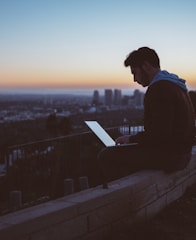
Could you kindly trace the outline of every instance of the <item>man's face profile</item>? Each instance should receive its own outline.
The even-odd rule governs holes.
[[[134,82],[136,82],[144,87],[148,86],[149,82],[149,78],[148,75],[142,67],[143,66],[139,67],[131,67],[130,65],[131,73],[133,74],[133,78]]]

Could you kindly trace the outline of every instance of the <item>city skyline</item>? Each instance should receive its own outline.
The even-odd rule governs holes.
[[[155,0],[146,1],[142,0],[133,2],[129,0],[117,1],[93,1],[87,0],[81,1],[75,0],[71,1],[65,0],[52,1],[40,0],[31,1],[17,0],[0,1],[0,18],[1,42],[0,69],[0,91],[16,90],[25,91],[38,91],[43,92],[60,90],[73,91],[87,91],[91,89],[101,89],[110,88],[131,89],[143,89],[134,82],[129,70],[123,66],[123,61],[129,52],[142,46],[148,46],[154,48],[160,57],[162,68],[174,73],[187,80],[188,89],[196,89],[196,75],[195,60],[196,48],[195,44],[196,38],[195,22],[196,18],[195,12],[196,2],[192,0],[171,1],[167,0],[158,4]]]
[[[34,95],[75,95],[93,96],[94,91],[98,91],[100,95],[100,96],[104,96],[105,92],[105,90],[110,89],[113,91],[115,90],[119,90],[121,91],[123,95],[132,95],[136,89],[142,92],[146,92],[144,88],[135,87],[137,88],[124,89],[112,87],[110,88],[106,88],[78,89],[69,89],[71,88],[65,89],[67,88],[56,89],[42,88],[44,89],[21,88],[12,88],[0,89],[0,95],[27,95],[25,94]]]

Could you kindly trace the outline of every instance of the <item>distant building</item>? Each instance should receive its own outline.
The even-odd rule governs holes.
[[[135,109],[135,101],[133,97],[129,97],[127,100],[127,104],[126,104],[129,108],[134,109]]]
[[[105,105],[107,106],[111,106],[113,101],[113,94],[112,89],[105,89]]]
[[[121,90],[117,89],[116,89],[114,91],[114,105],[121,105],[122,103],[122,95]]]
[[[99,91],[98,90],[94,90],[92,102],[92,105],[96,105],[95,106],[99,105],[100,101],[99,96]]]
[[[135,103],[135,108],[143,109],[141,108],[143,108],[144,94],[145,93],[138,91],[140,90],[135,90],[133,96]]]

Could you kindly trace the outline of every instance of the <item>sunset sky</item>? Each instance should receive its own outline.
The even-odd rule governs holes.
[[[196,89],[196,0],[166,0],[162,1],[148,0],[45,0],[0,0],[0,89],[57,89],[80,89],[113,88],[131,89],[139,87],[134,83],[129,69],[123,66],[123,62],[129,52],[142,46],[148,46],[155,49],[159,55],[162,69],[174,73],[187,80],[188,89]]]

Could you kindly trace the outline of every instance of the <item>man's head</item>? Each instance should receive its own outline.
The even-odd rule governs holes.
[[[134,77],[134,81],[138,82],[140,84],[145,87],[146,85],[147,87],[152,79],[160,69],[160,63],[159,58],[155,50],[151,49],[147,47],[142,47],[130,53],[126,59],[125,58],[124,64],[126,67],[130,66],[131,70],[132,73]]]

